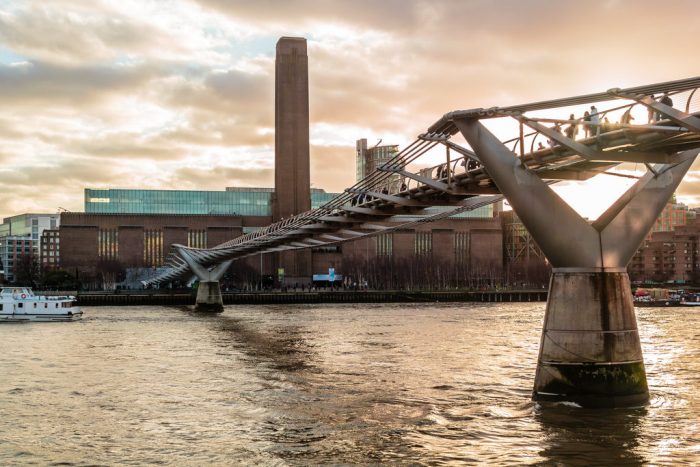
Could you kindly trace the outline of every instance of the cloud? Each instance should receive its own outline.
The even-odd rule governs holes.
[[[281,35],[308,37],[312,180],[315,187],[338,191],[354,183],[354,141],[360,138],[405,144],[447,112],[456,109],[515,104],[697,75],[696,63],[689,58],[686,45],[694,43],[700,4],[690,0],[674,0],[660,8],[649,0],[598,2],[595,7],[571,0],[491,1],[364,0],[288,1],[173,0],[164,8],[162,2],[121,1],[38,0],[0,5],[0,163],[0,216],[58,206],[81,209],[83,187],[90,185],[208,189],[222,189],[227,185],[272,186],[274,143],[274,44]],[[679,190],[679,195],[700,198],[692,172]]]
[[[127,93],[144,85],[157,74],[153,67],[144,65],[128,66],[101,66],[97,65],[73,66],[55,65],[43,62],[34,61],[13,65],[0,65],[0,98],[3,102],[16,108],[31,107],[35,109],[40,106],[48,111],[47,106],[64,106],[85,108],[102,101],[118,93]]]
[[[218,166],[216,167],[210,167],[194,168],[192,167],[177,169],[170,178],[170,182],[172,186],[184,187],[188,189],[201,189],[222,190],[226,187],[269,187],[273,186],[274,170],[269,168],[245,169]]]
[[[101,9],[95,5],[91,7],[85,2],[81,5],[72,2],[68,5],[52,5],[45,2],[28,2],[27,8],[11,13],[0,14],[0,41],[20,54],[61,63],[80,63],[88,60],[92,61],[111,59],[123,53],[151,48],[166,43],[162,32],[144,22],[136,22],[131,18]]]
[[[341,192],[347,187],[352,186],[355,182],[355,147],[353,142],[352,146],[330,146],[312,145],[310,149],[311,161],[311,181],[313,186],[319,188],[323,188],[330,192]]]

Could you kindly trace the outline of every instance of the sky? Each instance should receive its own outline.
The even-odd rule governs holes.
[[[104,1],[60,0],[0,0],[0,217],[29,212],[82,211],[84,188],[125,188],[222,190],[227,186],[273,186],[274,171],[274,50],[280,36],[302,36],[308,39],[310,96],[311,186],[337,192],[354,183],[354,140],[365,137],[370,143],[406,145],[447,112],[459,109],[509,105],[697,76],[700,62],[691,50],[696,41],[700,1],[601,0],[594,2],[559,0],[327,0],[323,1],[137,0]],[[593,217],[625,187],[623,179],[603,175],[585,187],[564,186],[559,190],[583,215]],[[700,206],[700,163],[696,163],[678,190],[678,199],[692,206]]]

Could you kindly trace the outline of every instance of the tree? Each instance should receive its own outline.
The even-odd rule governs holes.
[[[38,283],[40,279],[40,269],[35,257],[31,254],[24,254],[19,256],[15,264],[15,284],[30,287],[35,287]]]
[[[101,282],[102,289],[112,291],[116,289],[116,284],[123,281],[125,278],[125,270],[121,262],[114,260],[102,259],[97,263],[96,270],[97,275]]]
[[[47,289],[62,290],[79,290],[79,282],[76,277],[67,271],[63,270],[49,270],[44,272],[42,279],[42,287]]]

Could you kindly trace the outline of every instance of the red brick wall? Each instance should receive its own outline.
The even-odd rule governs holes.
[[[118,260],[126,267],[143,267],[144,233],[144,228],[136,226],[122,226],[118,228],[118,243],[119,247],[118,254]]]
[[[89,267],[94,267],[99,260],[98,253],[98,226],[81,226],[61,225],[60,230],[60,263],[62,268],[69,269]]]
[[[449,264],[453,262],[455,257],[454,244],[454,234],[452,230],[442,229],[432,230],[432,256],[433,260],[443,263]]]

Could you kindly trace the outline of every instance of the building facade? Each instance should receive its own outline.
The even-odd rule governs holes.
[[[37,257],[32,253],[34,249],[34,243],[31,236],[19,236],[7,235],[0,238],[0,261],[3,265],[0,269],[2,272],[2,278],[5,283],[13,283],[18,280],[22,280],[24,276],[31,276],[31,271],[34,267],[34,262]]]
[[[5,218],[0,226],[0,237],[9,236],[26,236],[31,238],[33,242],[34,253],[38,254],[38,250],[39,240],[44,230],[49,229],[56,229],[60,222],[60,214],[47,214],[27,213]]]
[[[271,189],[249,189],[229,188],[225,193],[231,198],[216,198],[220,206],[234,213],[240,204],[250,204],[256,208],[247,212],[266,215],[198,215],[202,204],[196,202],[193,209],[186,200],[206,200],[210,192],[192,192],[157,190],[86,190],[85,213],[63,213],[58,237],[47,230],[44,241],[42,262],[50,262],[51,251],[61,255],[53,260],[66,270],[95,273],[106,268],[157,268],[163,265],[173,244],[181,244],[196,248],[209,248],[272,223],[270,211]],[[494,282],[501,272],[503,263],[501,222],[494,214],[493,206],[485,206],[468,214],[472,217],[457,217],[373,237],[296,252],[306,255],[309,271],[307,275],[293,275],[284,270],[284,285],[309,283],[314,275],[328,274],[328,269],[334,269],[339,276],[367,280],[372,286],[438,286],[432,282],[436,277],[455,286],[473,280]],[[280,263],[277,255],[272,253],[251,257],[235,262],[231,269],[239,282],[253,287],[263,275],[279,278]],[[313,188],[311,192],[315,208],[331,200],[336,194]],[[178,214],[149,214],[154,210],[177,206]],[[240,202],[251,192],[250,202],[260,198],[267,201],[268,205]]]
[[[399,153],[398,145],[385,145],[381,146],[377,145],[369,149],[367,145],[367,139],[362,139],[356,140],[356,181],[360,181],[376,170],[376,169],[392,159]],[[391,192],[398,192],[401,185],[401,177],[398,175],[392,175],[388,180],[386,188]]]
[[[117,262],[124,267],[146,267],[150,268],[163,266],[171,245],[180,244],[195,248],[210,248],[243,234],[243,226],[258,228],[267,224],[269,218],[251,216],[247,217],[235,216],[149,214],[107,214],[85,213],[63,213],[59,230],[61,267],[67,269],[94,269],[104,262]]]
[[[128,189],[99,189],[85,188],[84,193],[84,213],[97,214],[149,214],[198,215],[218,215],[247,217],[252,216],[272,218],[272,201],[274,192],[274,188],[251,188],[227,187],[225,191],[152,190]],[[310,189],[311,208],[319,207],[338,195],[337,193],[328,193],[321,189]]]
[[[700,235],[700,220],[696,219],[689,223],[678,227],[671,231],[661,231],[652,233],[636,253],[628,267],[629,278],[635,283],[655,283],[696,284],[700,283],[700,263],[698,239]]]
[[[60,223],[60,214],[52,214],[26,213],[5,218],[0,226],[0,240],[3,244],[4,253],[0,254],[0,267],[7,282],[13,282],[18,275],[15,269],[19,264],[26,269],[28,264],[40,263],[40,240],[45,230],[56,229]],[[27,258],[20,258],[26,254]]]
[[[40,253],[39,257],[41,266],[45,271],[60,269],[60,233],[58,229],[45,229],[40,238]]]
[[[687,224],[690,219],[695,217],[694,212],[689,210],[687,205],[676,202],[675,195],[665,207],[652,228],[650,234],[656,232],[667,232],[674,231],[676,228]]]

